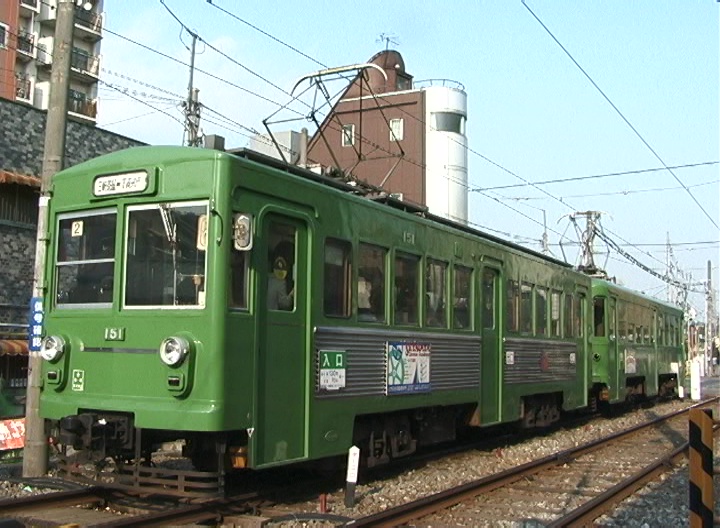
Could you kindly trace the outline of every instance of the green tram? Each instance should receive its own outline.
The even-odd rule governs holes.
[[[615,403],[655,396],[664,397],[674,395],[678,390],[685,359],[682,328],[684,320],[682,310],[675,306],[642,296],[635,292],[603,280],[593,280],[592,292],[593,298],[593,332],[590,339],[593,354],[592,375],[594,393],[599,395],[599,402]]]
[[[420,446],[451,440],[462,427],[515,422],[527,427],[545,426],[559,419],[561,412],[592,407],[598,399],[623,399],[618,361],[623,351],[608,332],[597,335],[598,299],[607,299],[602,317],[610,318],[633,294],[608,285],[602,286],[563,263],[467,227],[430,216],[424,210],[382,195],[373,198],[359,187],[281,163],[251,151],[228,152],[178,147],[142,147],[109,154],[56,174],[50,206],[50,232],[40,411],[51,439],[71,461],[113,461],[139,487],[154,450],[163,442],[181,440],[199,475],[223,475],[227,469],[256,469],[343,455],[355,444],[370,467],[412,453]],[[665,331],[662,348],[633,347],[643,390],[653,391],[677,374],[669,369],[682,353]],[[653,306],[655,320],[671,323],[678,314]]]

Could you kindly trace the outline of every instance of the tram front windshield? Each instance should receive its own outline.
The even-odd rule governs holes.
[[[154,204],[128,207],[125,222],[123,273],[124,281],[123,298],[125,307],[203,307],[205,303],[207,228],[207,201]],[[111,306],[113,298],[117,256],[116,233],[117,213],[113,210],[104,209],[99,211],[60,215],[56,273],[56,303],[59,307],[70,308]]]

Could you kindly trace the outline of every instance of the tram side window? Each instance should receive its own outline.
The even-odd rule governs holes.
[[[453,328],[458,329],[470,329],[471,314],[470,310],[471,302],[472,269],[456,265],[454,269],[453,309]]]
[[[657,338],[659,346],[666,346],[665,322],[665,318],[664,314],[659,314],[657,317]]]
[[[535,290],[536,335],[545,336],[547,333],[547,288],[537,286]]]
[[[551,337],[560,337],[561,333],[561,293],[558,291],[552,290],[550,296],[550,333]]]
[[[517,281],[509,279],[507,282],[506,299],[507,311],[506,315],[507,323],[507,330],[510,332],[518,332],[519,328],[519,284]]]
[[[395,258],[394,263],[395,309],[394,320],[395,324],[409,324],[414,325],[418,324],[418,278],[419,258],[415,256],[397,252]]]
[[[582,293],[579,293],[577,301],[575,305],[575,309],[576,327],[577,337],[584,338],[585,336],[585,328],[586,324],[584,307],[586,300],[586,295]]]
[[[56,304],[61,305],[70,305],[110,303],[112,298],[114,274],[116,213],[105,211],[75,216],[61,217],[59,224],[56,282]]]
[[[428,259],[426,270],[425,320],[425,324],[430,327],[446,327],[447,321],[446,314],[447,310],[446,301],[446,286],[447,264],[436,260]]]
[[[533,285],[522,281],[520,289],[520,332],[523,333],[531,334],[533,329],[533,318],[532,301]]]
[[[606,326],[605,317],[605,298],[601,297],[595,297],[593,300],[593,314],[594,336],[597,337],[605,337],[605,330]]]
[[[565,293],[563,314],[564,320],[564,337],[569,338],[575,337],[575,332],[573,326],[574,316],[573,307],[573,303],[574,299],[572,294]]]
[[[643,329],[643,342],[646,344],[652,344],[651,336],[652,332],[652,312],[646,309],[643,312],[643,320],[644,324]]]
[[[496,293],[498,272],[493,269],[484,269],[482,276],[482,282],[481,286],[482,298],[482,327],[486,329],[492,329],[496,327]]]
[[[248,283],[248,263],[247,252],[241,251],[231,250],[230,263],[230,279],[231,285],[229,299],[229,306],[233,308],[247,309]]]
[[[324,315],[339,317],[349,317],[351,312],[351,291],[350,287],[351,275],[351,243],[342,240],[327,239],[325,243],[324,270]]]
[[[361,243],[359,247],[358,282],[358,320],[369,322],[385,322],[385,292],[386,260],[387,250],[377,246]]]
[[[620,313],[618,328],[618,336],[619,340],[625,340],[627,337],[627,321],[625,320],[625,316],[621,311]]]

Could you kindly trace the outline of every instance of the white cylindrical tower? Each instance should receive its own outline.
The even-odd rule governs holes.
[[[462,223],[467,223],[468,207],[468,168],[467,141],[465,133],[465,127],[467,116],[467,96],[462,85],[453,81],[439,80],[417,82],[416,87],[421,88],[425,95],[425,124],[426,132],[425,161],[426,171],[425,175],[426,203],[431,213]],[[427,87],[417,86],[427,83]]]

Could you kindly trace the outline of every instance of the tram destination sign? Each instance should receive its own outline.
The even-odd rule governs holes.
[[[93,193],[96,197],[122,194],[128,194],[144,192],[148,186],[148,175],[146,171],[137,171],[127,173],[99,176],[94,180],[93,187]]]

